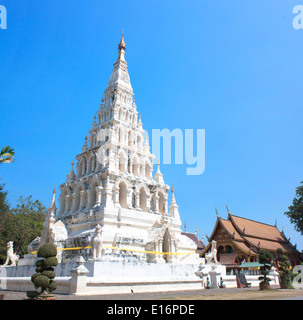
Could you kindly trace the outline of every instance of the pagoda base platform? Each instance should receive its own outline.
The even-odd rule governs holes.
[[[194,274],[198,269],[198,265],[194,264],[181,264],[163,263],[165,264],[151,263],[117,262],[111,262],[99,260],[92,260],[84,263],[79,267],[79,263],[67,263],[59,264],[55,270],[56,274],[57,290],[53,293],[64,294],[86,295],[119,294],[145,292],[153,292],[202,289],[202,280]],[[35,290],[30,279],[31,275],[35,273],[35,268],[32,266],[8,266],[1,267],[2,271],[0,276],[1,286],[1,290],[30,291]],[[85,272],[82,273],[84,267]]]

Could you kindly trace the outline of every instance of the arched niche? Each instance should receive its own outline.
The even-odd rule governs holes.
[[[123,208],[127,208],[127,187],[126,185],[122,180],[119,185],[119,202],[121,207]]]

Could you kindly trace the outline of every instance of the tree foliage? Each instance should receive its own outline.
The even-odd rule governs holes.
[[[5,261],[7,248],[7,242],[12,241],[14,242],[14,252],[22,257],[27,253],[27,245],[38,236],[40,236],[43,228],[43,223],[47,214],[47,210],[39,200],[33,200],[32,196],[30,196],[25,198],[21,196],[18,201],[16,207],[11,208],[7,200],[7,192],[4,188],[4,185],[0,185],[0,265]]]
[[[14,161],[13,155],[14,157],[15,153],[15,152],[13,148],[9,146],[4,146],[0,151],[0,164],[6,163],[10,163]]]
[[[288,258],[282,249],[278,249],[277,251],[277,255],[278,265],[279,265],[278,270],[280,277],[280,285],[284,286],[286,288],[290,288],[292,279],[291,276],[291,265],[288,259]]]
[[[41,288],[41,294],[45,292],[51,294],[57,287],[56,283],[54,279],[56,275],[53,267],[58,265],[58,261],[56,257],[57,253],[57,249],[55,245],[50,243],[46,243],[39,248],[37,256],[44,259],[36,261],[36,272],[31,279],[36,289],[37,288]]]
[[[285,212],[284,214],[289,218],[291,223],[295,224],[295,229],[303,235],[303,181],[302,181],[300,186],[296,188],[296,194],[291,206],[288,207],[289,211]]]
[[[259,277],[259,280],[261,280],[261,283],[266,284],[266,285],[270,283],[271,279],[268,277],[267,276],[269,273],[271,269],[272,265],[272,261],[273,257],[271,253],[265,250],[260,250],[259,255],[259,263],[264,265],[260,267],[260,271],[262,275],[262,276]]]

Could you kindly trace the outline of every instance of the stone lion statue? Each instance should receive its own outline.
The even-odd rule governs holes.
[[[213,262],[217,264],[219,264],[217,260],[217,253],[216,244],[217,244],[215,240],[212,241],[211,251],[209,253],[205,254],[206,263],[209,264]]]
[[[11,262],[11,266],[16,266],[19,259],[19,255],[16,255],[14,252],[13,245],[13,241],[9,241],[7,244],[7,256],[6,260],[4,264],[5,266],[9,264],[9,262]]]
[[[95,233],[96,234],[93,240],[93,259],[100,259],[102,254],[102,246],[101,231],[102,229],[100,225],[99,224],[96,226]]]

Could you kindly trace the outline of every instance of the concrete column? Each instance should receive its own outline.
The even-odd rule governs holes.
[[[151,208],[151,196],[150,195],[146,195],[146,203],[147,211],[149,212]]]
[[[136,189],[134,192],[135,192],[135,207],[137,210],[141,210],[140,205],[140,191],[139,193]]]
[[[85,262],[84,257],[80,256],[77,261],[78,265],[77,267],[71,270],[72,277],[71,284],[71,293],[74,294],[80,294],[86,292],[87,288],[86,289],[87,281],[87,277],[89,273],[88,269],[84,266]]]
[[[71,196],[69,195],[65,195],[65,207],[63,211],[65,211],[62,213],[69,212],[70,208]]]
[[[97,206],[101,205],[102,200],[102,196],[103,188],[100,186],[95,187],[95,190],[92,190],[92,192],[95,191],[96,193],[96,203],[94,204],[92,204],[92,206],[96,205]]]
[[[155,198],[155,213],[159,213],[159,199],[160,197],[156,195]]]
[[[113,199],[112,184],[109,180],[109,178],[108,177],[106,184],[103,194],[104,194],[105,206],[105,207],[110,208],[108,207],[113,207],[114,203],[113,204]]]
[[[128,171],[129,173],[133,173],[133,163],[132,159],[130,159],[128,165]]]
[[[72,212],[75,212],[77,210],[76,205],[76,201],[75,197],[76,199],[76,194],[74,193],[72,193],[72,201],[71,199],[72,207],[71,205],[72,209]]]
[[[128,189],[126,191],[126,203],[128,208],[131,208],[132,206],[132,200],[131,198],[132,190]]]
[[[85,158],[82,162],[82,166],[81,170],[82,168],[81,175],[82,176],[84,176],[86,173],[86,162]]]
[[[85,209],[88,210],[95,204],[92,204],[91,201],[91,192],[93,192],[95,191],[91,188],[90,188],[86,190],[86,192],[85,196],[87,200],[86,201],[86,205]]]
[[[120,188],[118,187],[117,186],[114,190],[113,197],[113,201],[115,205],[119,205],[119,194]]]
[[[141,176],[144,177],[145,177],[145,173],[146,169],[145,164],[142,164],[141,169]]]
[[[167,193],[164,198],[164,213],[167,214],[168,214],[168,198]]]
[[[83,209],[85,206],[85,201],[86,191],[82,190],[80,192],[80,202],[79,209]]]

